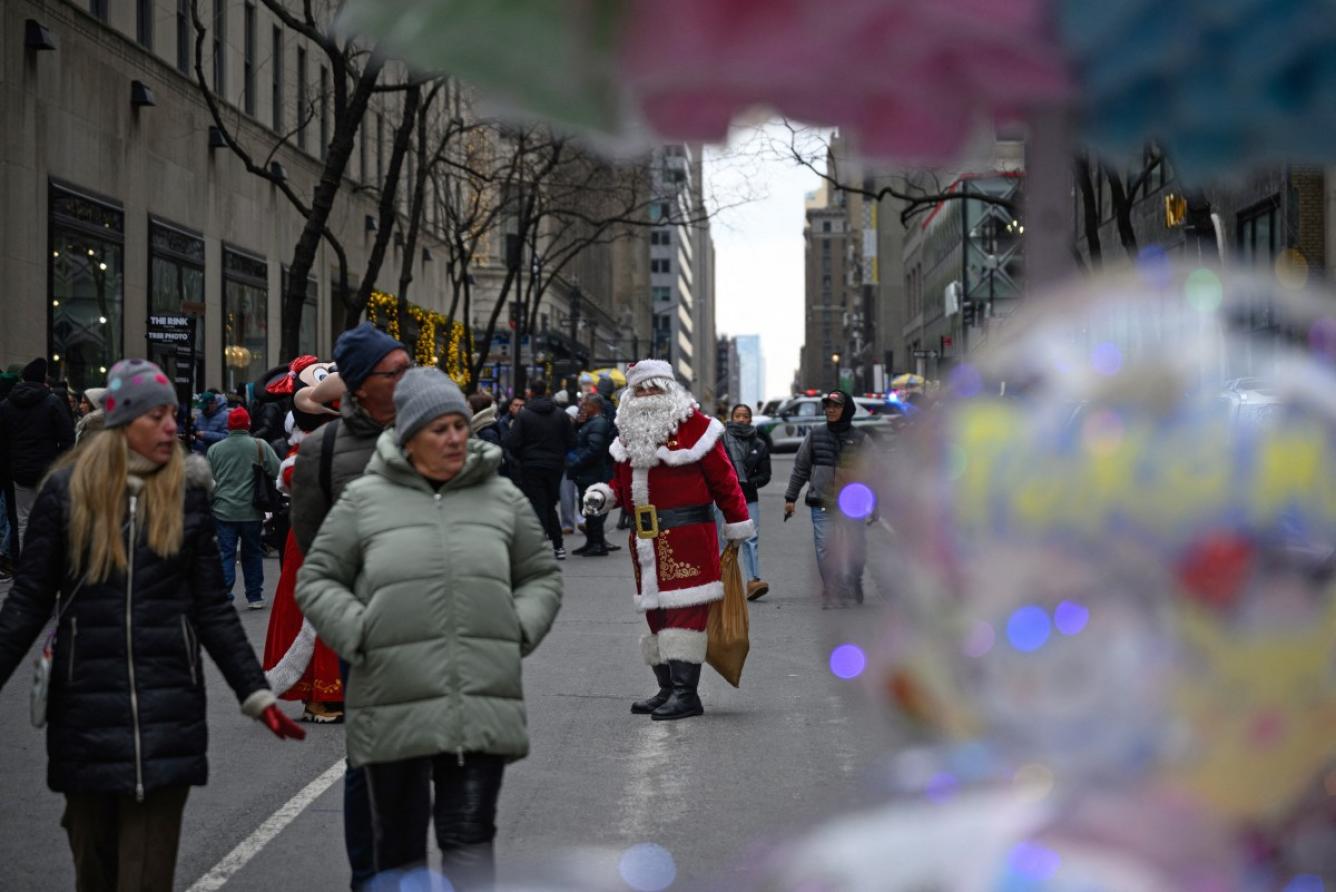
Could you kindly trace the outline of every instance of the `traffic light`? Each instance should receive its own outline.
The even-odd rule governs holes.
[[[966,299],[961,302],[961,309],[962,325],[967,328],[973,326],[975,322],[976,307],[974,301]]]

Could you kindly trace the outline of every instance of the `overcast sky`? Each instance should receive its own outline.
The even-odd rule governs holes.
[[[735,128],[728,147],[705,150],[705,190],[722,208],[711,223],[716,250],[716,324],[719,335],[760,334],[766,374],[765,398],[788,395],[804,337],[804,197],[821,183],[815,174],[779,157],[773,146],[788,139],[785,129],[772,125]]]

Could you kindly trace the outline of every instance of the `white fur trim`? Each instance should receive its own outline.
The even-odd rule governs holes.
[[[637,609],[644,610],[653,609],[658,606],[657,563],[653,539],[641,539],[637,535],[634,539],[635,547],[635,557],[640,569],[640,592],[635,599]],[[633,467],[631,473],[631,488],[632,502],[634,506],[650,505],[649,498],[648,468]]]
[[[251,718],[257,718],[270,706],[276,703],[277,699],[271,690],[267,688],[262,688],[253,692],[242,701],[241,710],[244,715]]]
[[[658,633],[660,653],[665,661],[674,660],[698,664],[703,663],[706,657],[708,640],[706,632],[676,628],[665,628]]]
[[[276,665],[265,673],[266,680],[272,690],[280,695],[287,692],[299,681],[309,665],[313,655],[317,638],[316,631],[309,620],[304,619],[301,629],[288,650]]]
[[[276,480],[276,487],[280,493],[291,496],[291,492],[285,480],[285,471],[295,465],[296,453],[288,455],[280,464],[280,468]]]
[[[726,540],[745,540],[750,538],[756,534],[756,526],[754,520],[748,519],[748,520],[724,524],[723,529],[723,533]]]
[[[622,463],[628,461],[629,457],[620,437],[615,438],[609,449],[609,453],[615,462]]]
[[[656,359],[645,359],[632,364],[626,372],[627,386],[633,388],[651,379],[659,378],[674,379],[672,367],[668,361]]]
[[[666,445],[658,448],[657,457],[665,464],[672,466],[678,466],[695,463],[701,460],[713,447],[725,430],[725,426],[716,418],[711,417],[706,429],[694,445],[686,449],[669,450]]]
[[[714,581],[695,586],[658,592],[656,583],[654,592],[645,591],[642,572],[642,594],[637,596],[635,600],[636,607],[643,612],[653,609],[670,609],[694,606],[720,600],[724,597],[722,581]]]
[[[293,417],[290,411],[288,417],[288,421],[287,425],[289,446],[296,447],[309,435],[307,431],[292,426]]]
[[[647,633],[641,636],[641,643],[642,655],[646,664],[652,666],[662,664],[664,661],[660,654],[657,636],[652,633]]]
[[[608,484],[600,482],[591,485],[587,488],[581,508],[584,516],[602,516],[608,514],[616,503],[615,493]],[[588,503],[589,497],[596,493],[603,497],[603,509],[592,513],[585,507]]]

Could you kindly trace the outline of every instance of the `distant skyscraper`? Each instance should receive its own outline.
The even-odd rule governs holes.
[[[738,402],[745,403],[753,407],[765,400],[764,366],[759,335],[739,335],[735,338],[738,361]]]

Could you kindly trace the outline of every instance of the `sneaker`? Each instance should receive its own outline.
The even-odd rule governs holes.
[[[748,601],[754,601],[762,597],[769,592],[769,584],[759,579],[754,579],[748,583],[746,597]]]
[[[567,555],[566,549],[560,546],[554,547],[554,555],[557,560],[562,561],[566,559]]]
[[[248,608],[252,610],[261,610],[266,606],[266,602],[263,598],[248,602]]]
[[[322,703],[314,702],[307,704],[300,720],[303,722],[323,724],[335,724],[344,722],[344,712],[340,709],[332,708]]]
[[[573,535],[573,528],[569,526],[563,526],[562,531],[564,535]]]

